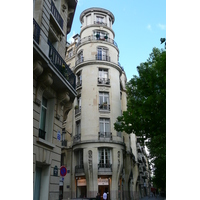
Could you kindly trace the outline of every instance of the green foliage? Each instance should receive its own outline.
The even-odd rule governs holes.
[[[138,136],[141,136],[143,142],[147,147],[149,151],[149,158],[154,165],[155,180],[157,180],[157,185],[161,187],[165,187],[166,175],[166,51],[153,48],[152,52],[146,62],[140,64],[137,68],[139,76],[134,76],[127,84],[127,111],[124,111],[122,116],[119,116],[114,126],[117,131],[124,131],[129,134],[134,133]]]

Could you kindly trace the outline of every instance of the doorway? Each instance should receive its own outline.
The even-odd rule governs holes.
[[[103,200],[103,196],[104,190],[107,194],[107,200],[111,199],[110,198],[109,187],[109,185],[99,185],[98,190],[100,194],[101,198],[101,200]]]

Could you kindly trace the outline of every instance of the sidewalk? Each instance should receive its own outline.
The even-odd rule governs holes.
[[[140,198],[140,200],[166,200],[166,197],[161,197],[159,196],[155,197],[151,197],[145,196],[147,197]]]

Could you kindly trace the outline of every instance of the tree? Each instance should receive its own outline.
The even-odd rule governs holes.
[[[129,134],[134,133],[141,138],[142,143],[146,145],[149,151],[149,157],[150,161],[154,164],[154,180],[157,186],[165,189],[166,185],[166,118],[166,50],[160,50],[157,48],[153,48],[152,52],[146,62],[140,64],[137,68],[139,76],[138,77],[134,75],[132,79],[127,83],[127,111],[124,111],[122,116],[119,116],[114,126],[117,131],[124,131]]]

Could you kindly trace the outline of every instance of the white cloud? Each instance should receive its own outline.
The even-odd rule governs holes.
[[[152,30],[151,25],[149,23],[147,27],[148,30]]]
[[[160,29],[165,30],[166,29],[166,25],[162,24],[159,23],[158,26]]]

